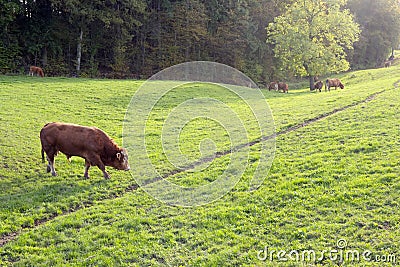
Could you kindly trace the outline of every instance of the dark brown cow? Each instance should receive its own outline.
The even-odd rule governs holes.
[[[276,82],[270,82],[269,87],[268,86],[269,91],[273,90],[277,91],[278,89],[278,83]]]
[[[339,87],[342,89],[344,89],[344,86],[339,79],[335,78],[331,79],[327,79],[325,84],[326,88],[325,86],[325,91],[330,91],[330,87],[335,87],[335,91],[336,90],[338,86]]]
[[[284,94],[285,93],[288,93],[288,85],[286,83],[280,82],[278,84],[278,90],[282,90]]]
[[[126,149],[119,147],[109,136],[99,129],[95,127],[89,127],[72,124],[53,122],[45,125],[40,132],[40,138],[42,146],[42,159],[44,163],[44,152],[46,153],[48,162],[47,171],[52,173],[53,177],[57,175],[54,166],[54,158],[58,152],[64,153],[68,159],[73,156],[78,156],[85,159],[85,168],[84,177],[89,178],[88,169],[92,166],[97,166],[103,173],[106,179],[110,178],[109,174],[105,171],[105,166],[110,166],[120,170],[129,170],[128,156]]]
[[[322,81],[318,81],[318,82],[314,84],[314,89],[317,90],[318,89],[320,93],[323,86],[323,82]]]

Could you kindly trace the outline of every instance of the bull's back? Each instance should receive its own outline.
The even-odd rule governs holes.
[[[326,82],[327,86],[329,84],[331,86],[338,86],[341,82],[338,78],[334,78],[332,79],[327,79]]]
[[[73,156],[82,156],[89,151],[96,152],[102,150],[102,142],[101,138],[98,138],[99,129],[93,127],[89,127],[72,124],[60,123],[50,123],[45,125],[41,131],[40,136],[42,142],[42,146],[48,146],[55,147],[57,151],[60,151],[65,154]]]

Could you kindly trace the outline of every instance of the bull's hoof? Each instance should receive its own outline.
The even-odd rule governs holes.
[[[105,179],[110,179],[110,175],[107,173],[105,173],[104,176]]]
[[[52,176],[57,176],[57,173],[56,172],[52,172]]]

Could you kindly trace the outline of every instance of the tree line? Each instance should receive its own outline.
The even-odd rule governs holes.
[[[68,76],[75,75],[91,77],[130,78],[146,78],[167,67],[184,62],[199,60],[213,61],[229,65],[242,71],[258,83],[265,84],[270,80],[297,76],[296,71],[286,67],[284,62],[277,57],[276,43],[268,41],[267,27],[279,17],[286,14],[296,0],[146,0],[0,0],[0,71],[4,73],[25,73],[29,64],[44,67],[47,76]],[[400,28],[400,15],[399,0],[302,0],[313,5],[321,6],[325,2],[340,2],[341,10],[349,10],[360,29],[359,36],[351,49],[345,47],[346,52],[345,56],[352,69],[360,69],[380,66],[395,48],[399,46]]]

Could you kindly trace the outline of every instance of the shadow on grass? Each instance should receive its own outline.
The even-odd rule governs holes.
[[[91,170],[92,177],[88,179],[83,178],[83,166],[80,161],[73,162],[69,168],[60,163],[59,176],[54,177],[46,172],[45,164],[41,164],[41,170],[36,169],[31,173],[29,178],[17,178],[12,181],[4,181],[3,188],[7,187],[9,191],[2,192],[0,195],[0,216],[1,220],[0,237],[9,235],[24,228],[30,228],[43,223],[57,216],[78,210],[87,206],[93,205],[94,202],[115,197],[126,191],[127,186],[135,182],[126,178],[118,179],[121,175],[110,170],[112,178],[109,180],[104,179],[100,171],[95,171]],[[132,178],[127,173],[128,178]],[[75,170],[67,170],[70,168]]]

